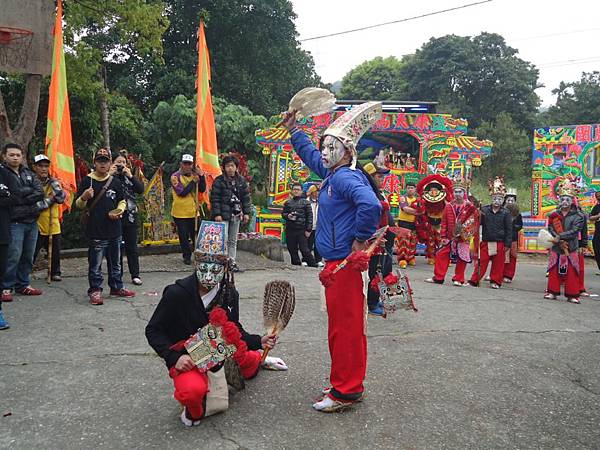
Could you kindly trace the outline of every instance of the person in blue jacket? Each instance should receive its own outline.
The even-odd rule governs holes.
[[[319,253],[326,262],[324,271],[330,271],[353,252],[365,250],[381,219],[382,209],[380,203],[362,171],[356,169],[356,142],[381,115],[381,102],[370,102],[357,106],[339,118],[324,132],[320,152],[305,134],[295,126],[295,111],[285,114],[284,124],[290,132],[294,149],[305,164],[323,180],[318,199],[319,205],[315,243]],[[365,299],[361,272],[349,264],[337,272],[325,289],[328,318],[328,337],[331,360],[330,387],[323,390],[324,397],[313,405],[314,409],[324,412],[338,411],[362,400],[364,389],[363,382],[366,374],[367,346],[365,331]]]

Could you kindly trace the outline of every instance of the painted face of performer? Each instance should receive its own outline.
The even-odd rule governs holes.
[[[332,136],[326,135],[323,140],[321,159],[325,168],[332,168],[338,165],[343,158],[346,152],[346,148],[344,146],[341,141]]]
[[[573,203],[573,199],[572,197],[567,195],[564,195],[559,198],[559,200],[561,209],[570,209]]]
[[[492,198],[492,206],[497,208],[502,206],[504,199],[505,198],[501,195],[493,195]]]
[[[199,262],[196,267],[196,274],[198,281],[202,286],[206,288],[211,289],[220,283],[223,279],[225,272],[225,268],[223,264],[204,262]]]
[[[465,196],[465,190],[462,188],[457,188],[454,188],[453,192],[454,194],[454,198],[455,198],[457,203],[463,203]]]
[[[516,203],[516,198],[513,196],[509,196],[505,198],[505,203],[507,206],[511,205],[515,205]]]

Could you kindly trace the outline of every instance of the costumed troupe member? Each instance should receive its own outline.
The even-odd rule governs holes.
[[[415,222],[418,240],[426,244],[425,256],[429,265],[435,265],[435,256],[441,241],[440,233],[441,231],[441,219],[447,202],[452,200],[453,195],[452,188],[452,182],[448,177],[437,174],[433,174],[427,176],[418,182],[416,188],[419,199],[415,204],[417,212],[417,216]]]
[[[323,274],[330,274],[337,265],[352,253],[363,251],[367,248],[367,241],[375,232],[381,217],[381,205],[363,172],[356,169],[356,145],[361,136],[378,120],[382,113],[381,102],[368,102],[354,107],[342,115],[324,132],[319,151],[302,131],[295,127],[295,111],[285,113],[284,124],[290,132],[292,145],[303,162],[323,180],[319,195],[319,207],[317,225],[316,246],[326,262],[320,277],[324,285],[328,317],[328,336],[331,361],[330,381],[332,388],[326,389],[324,399],[312,405],[317,411],[330,412],[342,409],[362,399],[364,389],[363,382],[366,374],[367,346],[365,331],[365,317],[362,272],[365,268],[349,264],[325,281]]]
[[[316,263],[318,267],[323,267],[324,264],[316,246],[315,242],[318,211],[318,204],[319,188],[313,184],[308,188],[307,193],[308,200],[311,207],[313,222],[311,233],[308,239],[309,248],[313,255]]]
[[[578,245],[579,269],[579,283],[580,297],[596,297],[598,294],[590,294],[587,290],[585,286],[585,251],[588,246],[588,232],[588,218],[587,214],[583,211],[581,207],[577,207],[582,220],[582,227],[579,234],[578,241]]]
[[[434,276],[424,281],[431,283],[443,284],[451,259],[456,259],[455,273],[452,279],[454,286],[466,286],[465,275],[466,265],[471,262],[470,240],[473,234],[478,231],[478,212],[474,205],[466,199],[466,185],[456,182],[453,189],[454,199],[445,205],[441,225],[441,247],[436,255],[434,270]]]
[[[379,247],[372,255],[369,261],[369,267],[368,271],[369,281],[369,285],[367,293],[367,304],[369,314],[377,316],[383,316],[384,312],[383,305],[380,299],[379,289],[372,286],[373,280],[380,275],[383,279],[392,272],[393,263],[392,258],[395,236],[392,232],[388,230],[385,237],[386,241],[384,247]],[[387,167],[378,166],[372,163],[368,163],[362,168],[371,178],[374,184],[372,187],[382,206],[382,216],[378,228],[388,225],[393,225],[394,221],[390,211],[390,205],[380,191],[381,187],[386,176],[391,172]]]
[[[400,211],[397,224],[399,228],[403,229],[396,239],[396,246],[398,263],[401,268],[406,268],[408,265],[415,266],[415,259],[417,243],[417,238],[415,222],[418,213],[416,205],[418,198],[416,194],[416,186],[414,182],[407,182],[405,186],[406,194],[400,197],[399,202]]]
[[[589,222],[594,222],[594,233],[592,243],[594,253],[594,257],[598,268],[596,275],[600,275],[600,214],[600,191],[595,191],[594,196],[596,201],[596,205],[592,209],[589,218]]]
[[[198,214],[198,199],[196,196],[196,187],[198,187],[198,192],[203,194],[206,190],[206,180],[204,174],[194,166],[194,157],[189,154],[183,154],[182,156],[179,170],[173,173],[170,178],[172,189],[172,195],[173,201],[171,210],[171,214],[176,226],[184,264],[191,265],[192,246],[196,233],[195,226],[196,218]]]
[[[85,234],[89,241],[88,254],[88,277],[89,285],[88,294],[92,305],[103,305],[102,290],[103,277],[102,270],[102,261],[105,256],[107,261],[108,281],[111,296],[123,297],[127,298],[136,296],[134,292],[123,287],[122,274],[120,265],[121,219],[126,208],[126,204],[122,185],[120,181],[109,174],[112,158],[110,152],[104,148],[99,148],[94,155],[94,169],[80,184],[75,205],[82,210],[82,215],[87,218],[85,222]]]
[[[138,208],[135,195],[144,193],[144,185],[132,172],[125,155],[121,153],[114,158],[113,165],[109,173],[114,176],[120,181],[123,187],[126,205],[126,209],[121,220],[122,230],[122,235],[129,272],[134,285],[142,285],[142,281],[140,277],[140,273],[138,247]],[[122,274],[124,269],[123,264],[123,249],[122,247],[120,263]]]
[[[512,220],[512,241],[510,251],[510,257],[509,261],[505,263],[504,268],[503,281],[506,283],[511,283],[515,275],[517,262],[519,237],[519,234],[523,227],[523,220],[517,202],[517,193],[516,189],[508,189],[504,202],[504,207],[510,212]]]
[[[575,196],[574,188],[567,182],[559,186],[559,207],[548,216],[548,230],[554,237],[549,256],[549,269],[546,293],[543,298],[555,300],[560,293],[561,285],[564,285],[564,295],[570,303],[580,303],[580,286],[579,271],[583,269],[580,265],[579,252],[579,237],[585,221],[573,201]]]
[[[283,206],[282,217],[285,221],[286,242],[292,265],[302,265],[304,266],[317,267],[308,245],[308,238],[312,232],[313,224],[312,208],[308,200],[304,197],[301,183],[292,183],[291,188],[291,198],[285,202]],[[299,250],[302,255],[302,263],[298,255]]]
[[[0,169],[0,280],[2,280],[6,267],[7,256],[10,237],[10,206],[12,201],[11,194],[7,184],[4,171]],[[4,317],[2,310],[2,301],[0,301],[0,330],[4,330],[10,328],[10,327]]]
[[[10,238],[7,252],[6,269],[2,279],[2,301],[9,302],[13,300],[12,292],[13,288],[19,294],[29,296],[41,295],[42,291],[30,286],[30,274],[32,270],[33,260],[38,234],[37,220],[41,211],[48,208],[49,204],[44,201],[43,187],[33,172],[23,165],[23,150],[19,145],[10,143],[4,146],[2,154],[4,163],[0,167],[9,190],[11,200],[9,213],[10,217]]]
[[[66,193],[62,188],[60,182],[56,179],[49,176],[50,160],[45,154],[39,154],[34,157],[33,169],[41,183],[43,187],[45,200],[50,206],[41,212],[37,221],[39,232],[38,239],[34,255],[34,262],[42,246],[48,253],[49,249],[49,236],[52,236],[52,242],[50,268],[51,281],[61,281],[60,255],[61,249],[61,205],[66,201]]]
[[[215,179],[210,193],[211,211],[211,220],[228,222],[228,255],[233,261],[233,272],[240,272],[244,271],[236,264],[237,252],[237,242],[240,225],[240,223],[248,224],[250,215],[252,212],[252,204],[248,184],[246,180],[238,171],[240,163],[237,157],[233,155],[225,155],[221,161],[221,166],[223,173]]]
[[[198,425],[204,416],[212,413],[205,410],[206,398],[211,391],[210,379],[205,372],[200,371],[186,350],[184,343],[189,337],[208,324],[211,312],[219,306],[226,314],[227,320],[234,323],[242,336],[233,357],[244,379],[253,378],[257,374],[261,361],[262,355],[258,350],[267,348],[272,349],[276,345],[277,337],[273,335],[262,336],[246,332],[239,322],[239,294],[235,287],[231,269],[232,261],[227,255],[226,245],[227,223],[211,226],[212,222],[203,222],[197,241],[197,247],[194,253],[195,265],[195,273],[177,281],[164,289],[161,299],[147,325],[145,332],[148,342],[158,355],[164,359],[175,389],[174,396],[183,406],[181,421],[186,426]],[[286,370],[288,366],[279,358],[267,357],[265,361],[266,367],[278,370]],[[222,367],[222,364],[210,370],[214,372]]]
[[[491,259],[490,280],[490,288],[499,289],[502,285],[505,262],[508,258],[512,241],[512,218],[510,212],[503,206],[506,190],[502,177],[496,177],[489,185],[492,203],[481,208],[482,239],[479,248],[479,259],[475,263],[475,267],[469,283],[473,286],[478,286],[481,279],[486,273],[488,265]]]

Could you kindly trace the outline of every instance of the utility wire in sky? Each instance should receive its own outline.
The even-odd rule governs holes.
[[[600,30],[600,28],[591,28],[587,29],[584,29],[568,31],[549,34],[532,36],[524,37],[513,39],[507,39],[513,42],[538,39],[543,38],[558,36],[568,35],[587,32],[590,31],[595,31]]]
[[[445,13],[491,2],[492,0],[485,0],[446,9],[427,13],[420,15],[393,21],[376,24],[354,29],[323,35],[302,39],[298,41],[303,42],[335,36],[357,32],[380,27],[409,21]]]

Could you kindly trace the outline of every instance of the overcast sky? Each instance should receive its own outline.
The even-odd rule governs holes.
[[[545,86],[537,91],[545,107],[556,101],[551,92],[562,81],[579,81],[582,71],[600,70],[600,20],[600,0],[494,0],[487,3],[443,14],[344,35],[303,42],[302,47],[313,54],[317,72],[325,82],[333,82],[341,79],[351,69],[361,63],[377,56],[386,57],[392,55],[399,57],[412,53],[431,38],[450,34],[473,36],[485,31],[498,33],[504,37],[509,45],[519,50],[519,57],[536,65],[540,71],[539,82]],[[300,39],[391,21],[472,3],[479,0],[428,0],[422,1],[386,0],[292,0],[297,17],[296,23]]]

